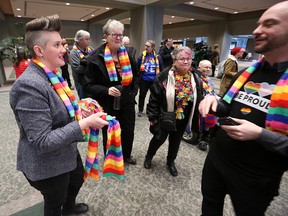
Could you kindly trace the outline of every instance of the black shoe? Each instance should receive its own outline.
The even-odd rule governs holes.
[[[178,176],[178,172],[175,166],[175,165],[174,161],[172,164],[167,164],[167,166],[169,170],[171,175],[175,177]]]
[[[144,164],[144,168],[147,169],[151,169],[151,167],[152,159],[151,159],[146,156],[145,159]]]
[[[198,148],[203,151],[206,151],[207,149],[208,143],[207,142],[202,140],[202,142],[201,140],[198,144]]]
[[[131,156],[128,158],[124,159],[124,162],[132,165],[136,165],[137,163],[136,159],[135,159]]]
[[[87,204],[83,203],[78,203],[77,205],[76,203],[73,209],[62,209],[62,215],[70,215],[77,214],[75,215],[82,214],[88,212],[89,208],[89,206]]]

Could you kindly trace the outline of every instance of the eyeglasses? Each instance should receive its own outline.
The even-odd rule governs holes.
[[[111,35],[113,39],[117,39],[119,37],[121,40],[123,38],[123,34],[109,34],[107,35]]]
[[[179,61],[183,63],[183,62],[188,61],[186,62],[191,62],[193,60],[190,58],[183,58],[179,59],[176,59]]]

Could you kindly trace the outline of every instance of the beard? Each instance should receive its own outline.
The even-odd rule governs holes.
[[[261,54],[273,51],[284,46],[284,45],[288,43],[287,40],[288,35],[278,35],[278,38],[267,38],[261,41],[259,45],[257,45],[257,41],[255,42],[254,51]],[[257,37],[254,39],[257,40]]]

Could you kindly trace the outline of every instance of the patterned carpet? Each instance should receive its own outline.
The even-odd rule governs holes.
[[[147,170],[143,168],[143,162],[151,135],[148,130],[148,122],[147,117],[136,118],[135,141],[132,155],[137,159],[138,164],[135,166],[125,166],[126,177],[125,181],[120,181],[113,178],[103,178],[100,170],[100,180],[97,182],[89,178],[82,188],[78,197],[78,201],[89,203],[90,207],[90,212],[85,215],[98,216],[170,216],[180,215],[183,216],[194,216],[201,214],[201,198],[200,184],[202,168],[206,153],[187,143],[182,142],[176,163],[179,173],[179,177],[172,177],[166,167],[167,143],[162,146],[157,153],[152,162],[152,170]],[[43,199],[40,194],[30,186],[21,173],[15,170],[15,164],[18,135],[18,131],[13,114],[8,103],[8,92],[0,93],[0,106],[1,118],[0,125],[1,129],[0,138],[1,147],[0,156],[0,176],[1,180],[0,187],[0,216],[13,215],[29,215],[36,216],[44,214],[41,207]],[[279,197],[273,202],[266,215],[271,216],[283,216],[288,215],[288,177],[287,173],[283,178]],[[228,196],[225,203],[224,216],[234,215]],[[87,143],[79,143],[78,147],[84,160],[87,146]],[[102,150],[100,144],[100,168],[103,164],[103,159]]]

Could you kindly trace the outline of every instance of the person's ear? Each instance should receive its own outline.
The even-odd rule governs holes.
[[[103,37],[103,39],[107,39],[108,35],[106,34],[104,34]]]
[[[41,57],[43,57],[43,50],[39,45],[35,45],[33,48],[34,52],[35,52],[36,56]]]

